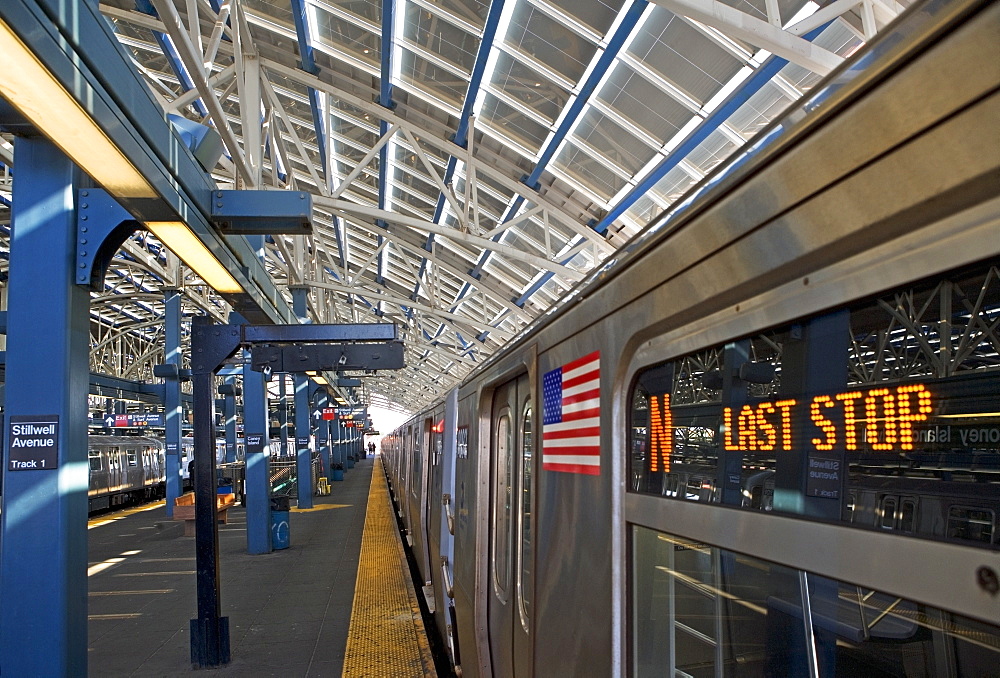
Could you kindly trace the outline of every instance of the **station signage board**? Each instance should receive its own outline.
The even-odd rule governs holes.
[[[58,468],[58,445],[59,419],[58,415],[14,415],[9,418],[9,436],[8,471],[36,470],[52,470]]]

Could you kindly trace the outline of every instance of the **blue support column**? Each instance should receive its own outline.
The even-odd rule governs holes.
[[[14,208],[10,252],[6,379],[6,407],[0,562],[0,664],[4,676],[74,676],[87,675],[87,540],[88,484],[87,415],[90,289],[74,284],[76,243],[75,187],[78,171],[60,150],[43,138],[18,138],[15,144]],[[45,447],[11,447],[15,441],[40,441]],[[21,426],[34,422],[33,433]]]
[[[246,476],[245,481],[245,500],[247,520],[247,548],[249,554],[269,553],[272,549],[271,538],[270,513],[269,448],[266,384],[262,373],[252,371],[248,363],[244,366],[243,385]]]
[[[331,459],[330,434],[330,421],[325,419],[320,418],[318,421],[317,442],[320,452],[324,469],[326,469],[328,479],[333,480],[333,470],[332,463],[336,461]],[[320,392],[317,396],[318,407],[321,410],[328,406],[328,395],[324,392]]]
[[[165,381],[165,429],[164,433],[166,449],[165,461],[166,489],[166,500],[165,511],[168,518],[173,517],[174,500],[183,493],[180,451],[181,453],[182,421],[183,411],[181,401],[180,378],[168,377]],[[175,289],[164,290],[165,315],[165,362],[181,368],[181,292]]]
[[[226,377],[225,384],[230,388],[231,392],[225,394],[223,411],[226,449],[226,463],[232,463],[237,461],[237,420],[235,391],[236,385],[236,381],[235,377]]]
[[[311,452],[309,446],[310,411],[309,404],[309,379],[305,374],[297,373],[294,377],[294,418],[296,467],[299,480],[297,484],[297,505],[300,509],[313,507],[313,490],[311,470]],[[308,287],[291,287],[293,310],[298,318],[303,321],[306,317],[306,300],[308,293]],[[309,479],[308,483],[302,479]]]
[[[347,428],[342,420],[338,417],[335,424],[332,425],[335,431],[338,442],[337,449],[337,458],[339,462],[346,471],[347,467],[346,462],[348,443]]]
[[[285,373],[278,375],[279,384],[277,421],[278,419],[280,443],[279,452],[281,457],[286,457],[290,455],[289,449],[288,430],[288,411],[287,382]]]

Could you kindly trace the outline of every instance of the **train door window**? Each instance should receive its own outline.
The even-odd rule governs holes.
[[[879,525],[884,529],[894,529],[895,523],[895,518],[897,503],[896,497],[887,495],[883,497],[879,509],[880,522]]]
[[[98,471],[102,470],[103,466],[102,460],[100,454],[100,450],[91,448],[88,453],[90,470],[93,471]]]
[[[850,523],[854,522],[854,514],[856,502],[856,497],[854,493],[848,493],[845,503],[843,521]]]
[[[915,531],[916,519],[916,499],[912,498],[902,498],[900,505],[899,528],[902,532],[912,533]]]
[[[138,466],[138,456],[136,450],[127,450],[127,465],[130,467],[134,467]]]
[[[411,494],[414,499],[419,499],[419,492],[421,481],[422,464],[420,434],[412,435],[412,465],[413,473],[411,477]]]
[[[512,471],[511,467],[512,429],[509,409],[504,408],[497,420],[496,432],[494,507],[493,556],[494,583],[499,599],[506,601],[506,594],[509,584],[510,556],[511,496]]]
[[[989,544],[993,542],[996,520],[996,515],[993,510],[960,506],[951,506],[948,515],[947,537]]]
[[[522,625],[525,631],[529,632],[530,604],[532,597],[532,575],[533,551],[532,542],[533,534],[532,515],[533,499],[532,495],[533,469],[533,430],[532,405],[530,399],[524,406],[522,417],[522,429],[520,445],[521,460],[518,555],[519,563],[517,587],[519,594],[519,610]]]

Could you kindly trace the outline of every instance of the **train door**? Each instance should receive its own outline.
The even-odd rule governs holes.
[[[112,492],[116,492],[121,490],[123,486],[123,467],[120,448],[116,446],[109,448],[108,452],[109,468],[109,485]]]
[[[877,516],[879,528],[910,533],[915,532],[916,522],[917,498],[912,496],[886,494],[879,497]]]
[[[534,422],[527,375],[497,388],[493,396],[491,424],[491,502],[488,612],[490,650],[494,674],[523,678],[531,675],[533,654],[531,638],[531,587],[533,572],[532,524],[533,510],[533,448],[532,435]]]

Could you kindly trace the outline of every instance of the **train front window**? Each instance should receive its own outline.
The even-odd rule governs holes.
[[[102,459],[100,455],[100,450],[91,448],[88,453],[90,470],[93,471],[99,471],[103,469]]]
[[[987,510],[1000,505],[1000,370],[995,327],[1000,316],[1000,266],[983,264],[865,300],[669,359],[639,371],[630,394],[628,491],[696,501],[715,501],[748,509],[796,514],[822,520],[840,520],[866,529],[889,529],[921,537],[948,538],[947,532],[974,534],[976,530],[946,527],[949,506],[960,505]]]

